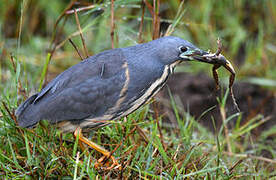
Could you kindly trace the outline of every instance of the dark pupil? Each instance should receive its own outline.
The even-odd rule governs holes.
[[[181,47],[181,52],[183,52],[187,51],[187,47]]]

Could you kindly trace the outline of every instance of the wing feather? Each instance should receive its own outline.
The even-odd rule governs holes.
[[[126,80],[124,64],[126,60],[121,49],[115,49],[106,51],[91,57],[71,67],[59,75],[35,96],[32,96],[31,102],[27,100],[28,104],[25,103],[20,109],[20,113],[18,113],[18,121],[20,126],[28,127],[43,119],[46,119],[53,123],[54,123],[66,120],[78,120],[90,117],[95,117],[104,116],[108,110],[110,108],[118,101],[121,88],[123,88],[125,80]]]

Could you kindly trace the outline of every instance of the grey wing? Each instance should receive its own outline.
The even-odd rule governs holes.
[[[120,95],[120,92],[124,85],[125,80],[124,69],[112,77],[105,79],[100,78],[102,77],[95,77],[88,79],[77,85],[73,87],[67,88],[58,94],[47,99],[47,101],[41,102],[41,106],[47,107],[42,111],[43,117],[41,118],[47,119],[54,123],[65,120],[74,120],[76,121],[88,118],[94,118],[103,116],[108,114],[112,108],[119,99]]]
[[[97,117],[105,115],[111,107],[113,107],[119,99],[121,90],[124,86],[126,78],[126,68],[123,67],[126,61],[121,50],[119,48],[114,50],[110,50],[91,57],[72,67],[63,72],[52,81],[40,92],[30,98],[19,106],[16,114],[18,118],[19,125],[25,127],[30,127],[37,123],[39,120],[46,119],[53,123],[54,123],[66,120],[80,120],[89,117]]]

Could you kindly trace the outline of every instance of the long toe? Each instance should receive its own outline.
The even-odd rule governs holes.
[[[94,166],[96,169],[101,168],[107,170],[117,169],[121,170],[122,168],[121,166],[115,158],[114,156],[109,156],[111,157],[106,156],[102,156],[94,165]],[[110,159],[112,160],[112,164],[110,166],[110,162],[108,161]],[[107,160],[106,159],[106,158],[110,158]]]

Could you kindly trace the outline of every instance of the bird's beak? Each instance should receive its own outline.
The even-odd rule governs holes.
[[[209,53],[202,50],[198,48],[194,49],[190,48],[192,49],[189,49],[186,51],[180,54],[179,57],[184,60],[196,60],[200,61],[201,58],[204,59],[204,56],[209,54]]]
[[[233,67],[229,61],[222,55],[221,54],[217,55],[210,53],[209,53],[198,48],[196,49],[192,49],[180,54],[179,57],[183,59],[192,60],[194,60],[210,64],[213,64],[220,65],[226,68],[230,72],[235,74],[235,71]]]

